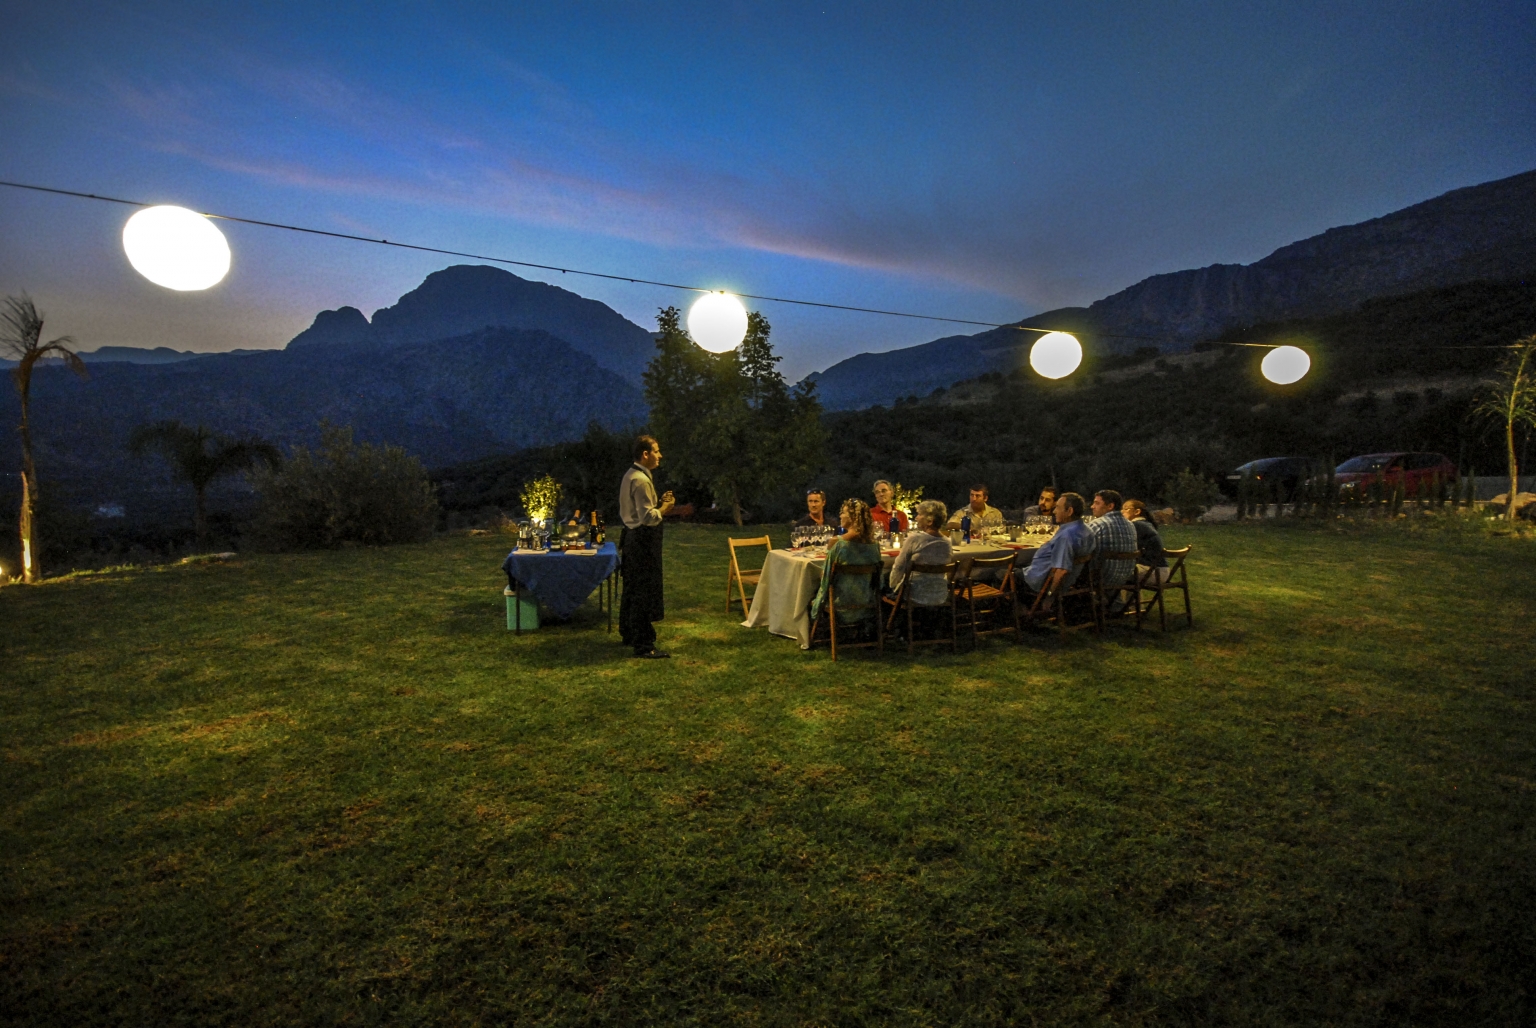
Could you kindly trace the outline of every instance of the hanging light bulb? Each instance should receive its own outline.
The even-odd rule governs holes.
[[[1311,363],[1310,356],[1300,348],[1289,344],[1273,348],[1266,354],[1261,363],[1261,372],[1266,379],[1275,384],[1288,385],[1297,382],[1308,373]]]
[[[727,352],[741,345],[747,331],[748,319],[746,310],[736,297],[722,291],[706,293],[693,304],[688,313],[687,323],[689,335],[704,349],[717,353]]]
[[[231,252],[225,237],[209,219],[185,208],[167,205],[146,208],[134,214],[125,225],[123,231],[123,246],[130,263],[142,275],[155,284],[178,291],[205,290],[223,280],[231,265]]]
[[[1083,354],[1082,347],[1074,336],[1065,332],[1053,331],[1041,336],[1031,347],[1029,358],[1030,366],[1041,376],[1051,379],[1060,379],[1070,374],[1081,365]]]

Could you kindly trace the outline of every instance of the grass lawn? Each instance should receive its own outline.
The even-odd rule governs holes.
[[[500,538],[453,536],[415,547],[245,558],[226,564],[121,572],[0,590],[0,1019],[9,1024],[299,1025],[325,1023],[541,1025],[1529,1024],[1536,1015],[1536,784],[1532,662],[1536,545],[1467,532],[1340,531],[1304,526],[1170,528],[1169,545],[1191,542],[1196,631],[986,643],[959,656],[852,653],[836,664],[722,614],[725,529],[667,528],[668,620],[659,626],[671,662],[630,661],[594,611],[518,639],[504,630]]]

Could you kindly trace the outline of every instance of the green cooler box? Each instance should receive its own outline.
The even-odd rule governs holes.
[[[516,594],[510,586],[503,589],[506,603],[507,630],[517,630],[526,631],[539,629],[539,618],[537,601],[527,594]]]

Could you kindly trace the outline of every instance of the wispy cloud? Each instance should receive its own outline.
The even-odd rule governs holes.
[[[753,178],[664,156],[667,148],[639,149],[606,130],[556,82],[513,63],[485,56],[489,72],[526,94],[532,107],[471,126],[431,112],[431,105],[405,103],[323,71],[226,53],[221,59],[222,75],[148,81],[114,78],[103,83],[108,102],[135,121],[141,144],[225,171],[301,189],[451,208],[668,247],[736,247],[1016,295],[1050,294],[1050,283],[1023,281],[1018,268],[988,242],[986,225],[967,238],[982,246],[956,246],[952,225],[862,207],[787,168],[757,168]]]

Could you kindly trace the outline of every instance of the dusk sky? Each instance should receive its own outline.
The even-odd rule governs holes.
[[[1333,3],[835,4],[628,3],[291,5],[6,3],[0,45],[0,178],[555,264],[750,292],[998,321],[1100,298],[1153,274],[1214,263],[1248,263],[1293,240],[1389,212],[1443,192],[1536,168],[1536,11],[1533,3]],[[129,208],[0,189],[0,293],[29,292],[49,316],[48,333],[73,333],[83,349],[119,344],[201,350],[282,346],[322,309],[353,304],[369,315],[453,260],[226,223],[235,260],[229,278],[205,294],[170,293],[136,276],[118,244]],[[865,350],[884,350],[974,328],[762,304],[792,377]],[[688,293],[513,269],[604,301],[649,329],[658,306],[691,302]]]

